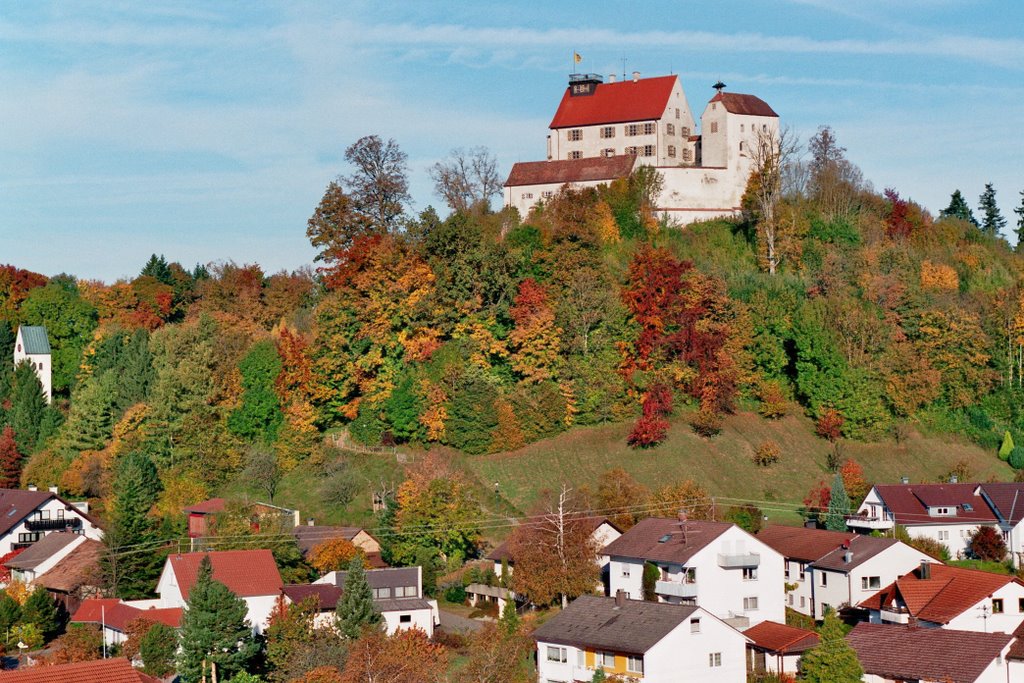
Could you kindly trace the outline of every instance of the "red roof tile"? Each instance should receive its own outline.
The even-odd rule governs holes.
[[[904,525],[909,524],[945,524],[961,522],[996,522],[998,517],[978,491],[978,484],[959,484],[877,485],[875,489],[888,509],[894,514],[896,523]],[[938,517],[929,515],[928,506],[956,507],[956,516]],[[965,503],[970,509],[964,508]]]
[[[543,184],[562,184],[580,182],[608,181],[629,176],[638,160],[635,155],[620,155],[611,157],[590,157],[573,160],[564,160],[529,162],[519,162],[514,164],[504,186],[508,187]]]
[[[821,558],[849,542],[858,535],[851,532],[840,532],[791,526],[771,525],[760,530],[757,535],[758,539],[787,558],[808,562],[812,562]]]
[[[213,514],[224,510],[226,502],[224,498],[212,498],[205,501],[202,501],[182,510],[187,513],[204,514]]]
[[[877,610],[890,605],[905,606],[911,615],[921,620],[944,624],[966,611],[1011,582],[1024,583],[1014,577],[932,563],[929,567],[930,578],[922,580],[920,567],[914,570],[860,603],[861,607]]]
[[[639,121],[660,120],[669,104],[670,96],[679,77],[672,75],[666,76],[613,83],[596,84],[593,94],[573,97],[570,88],[566,88],[565,93],[550,125],[551,129]]]
[[[847,636],[847,641],[856,652],[865,673],[891,680],[924,680],[947,681],[951,683],[974,683],[985,670],[998,657],[1013,638],[1011,634],[969,632],[965,631],[860,623]]]
[[[217,551],[206,553],[199,552],[169,555],[168,561],[177,579],[183,598],[187,599],[191,588],[195,583],[200,562],[204,556],[209,556],[212,563],[212,578],[227,586],[236,596],[243,597],[278,595],[283,583],[270,549],[250,550]]]
[[[604,554],[614,556],[684,564],[694,555],[735,525],[725,522],[699,521],[689,521],[685,523],[685,534],[677,518],[649,518],[643,520],[605,547]]]
[[[771,621],[764,621],[744,631],[743,634],[754,642],[754,645],[762,649],[781,654],[798,653],[816,646],[820,640],[818,634],[813,631],[803,629]]]
[[[1024,519],[1024,483],[1015,483],[987,483],[980,486],[982,495],[986,496],[1001,517],[1011,524],[1015,525]]]
[[[721,102],[727,111],[734,114],[759,116],[774,117],[779,117],[768,104],[759,98],[753,95],[725,92],[720,92],[709,101],[712,102]]]
[[[150,621],[162,623],[173,628],[180,628],[183,608],[151,608],[143,609],[124,603],[117,599],[88,599],[83,601],[80,607],[71,618],[72,623],[87,623],[104,624],[113,629],[124,632],[130,622],[140,618]]]
[[[134,669],[126,658],[111,658],[77,663],[48,666],[38,666],[6,672],[0,672],[0,683],[158,683],[158,679],[146,675]]]

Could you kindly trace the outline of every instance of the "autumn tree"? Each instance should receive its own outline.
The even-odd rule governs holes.
[[[335,611],[335,626],[339,633],[346,638],[355,639],[367,629],[379,628],[383,621],[382,617],[373,600],[373,594],[367,582],[362,556],[354,556],[349,562],[342,594],[337,603]]]
[[[715,516],[715,504],[707,489],[690,479],[678,482],[666,484],[658,488],[651,494],[649,507],[644,517],[675,517],[681,511],[685,512],[689,519],[700,520],[713,520]]]
[[[522,375],[523,381],[535,383],[557,377],[557,368],[562,330],[556,326],[554,313],[550,305],[546,289],[530,277],[520,283],[518,293],[509,312],[516,325],[507,338],[513,350],[511,358],[513,368]]]
[[[515,528],[508,542],[509,553],[515,560],[515,569],[511,581],[512,590],[538,605],[548,605],[558,599],[564,608],[570,599],[593,590],[600,576],[597,560],[598,547],[591,534],[593,524],[580,512],[571,495],[571,490],[563,486],[556,498],[531,518],[531,522]]]
[[[792,236],[787,224],[781,220],[777,210],[784,190],[783,176],[786,167],[794,162],[799,150],[799,143],[790,129],[756,131],[752,139],[745,140],[752,169],[744,197],[745,203],[753,210],[751,218],[757,226],[760,247],[765,251],[760,255],[770,272],[773,276],[788,250],[786,242]]]
[[[980,225],[980,229],[987,235],[994,237],[998,237],[1003,229],[1006,225],[1006,220],[1002,215],[995,198],[996,192],[992,183],[986,183],[983,192],[979,198],[979,210],[982,215]]]
[[[23,456],[18,450],[13,428],[9,425],[5,425],[0,433],[0,488],[7,489],[18,488],[20,481],[20,476]]]
[[[831,493],[831,489],[825,480],[821,480],[813,486],[803,500],[804,513],[815,520],[820,525],[823,521],[826,513],[830,507]]]
[[[311,597],[298,603],[288,603],[282,596],[277,599],[269,617],[265,631],[266,641],[266,659],[271,668],[274,680],[287,680],[284,676],[289,661],[297,650],[311,641],[314,628],[314,621],[319,608],[315,597]]]
[[[490,200],[501,193],[502,183],[497,171],[497,161],[486,147],[476,147],[471,149],[453,149],[447,160],[435,163],[428,172],[435,185],[435,192],[444,199],[453,212],[466,212],[473,208],[486,212],[490,209]]]
[[[1012,210],[1018,216],[1015,230],[1015,234],[1017,239],[1016,245],[1016,249],[1019,253],[1024,247],[1024,190],[1020,190],[1021,199],[1021,203]]]
[[[657,444],[664,440],[669,426],[667,416],[671,414],[673,401],[671,389],[666,384],[654,384],[644,395],[641,405],[641,416],[637,421],[627,438],[627,442],[633,447],[646,448]]]
[[[820,640],[819,645],[804,653],[800,661],[800,679],[812,683],[859,683],[864,673],[856,653],[846,640],[844,627],[833,610],[827,610],[822,624],[818,631]]]
[[[845,490],[851,502],[855,505],[859,505],[864,499],[871,487],[869,483],[865,480],[862,466],[854,460],[848,459],[839,467],[839,473],[843,481]]]
[[[453,683],[525,683],[530,680],[526,664],[529,655],[532,651],[532,644],[519,628],[507,631],[492,621],[471,635],[467,644],[468,656],[466,663],[453,675]],[[505,604],[515,607],[511,601]]]
[[[443,645],[431,641],[421,629],[414,628],[400,630],[390,637],[378,630],[368,631],[352,644],[346,664],[341,676],[342,683],[444,683],[447,679],[449,656]]]
[[[624,531],[629,529],[644,516],[644,508],[650,497],[650,492],[640,484],[623,468],[613,468],[602,473],[599,478],[594,503],[597,510],[608,517],[610,521]]]
[[[91,661],[99,658],[102,652],[102,635],[99,627],[91,624],[72,624],[68,630],[50,645],[51,653],[47,659],[47,663],[52,665]]]
[[[851,513],[849,496],[846,490],[842,473],[836,472],[830,492],[828,509],[825,519],[825,527],[832,531],[846,531],[846,517]]]
[[[369,135],[361,138],[346,149],[345,158],[353,167],[353,173],[344,179],[351,192],[357,210],[368,218],[370,226],[379,231],[386,232],[396,229],[398,219],[402,216],[409,201],[407,156],[393,139],[383,140],[378,135]]]
[[[863,182],[863,176],[859,168],[848,160],[845,155],[846,149],[840,146],[833,130],[827,126],[822,126],[808,142],[808,151],[810,155],[808,189],[812,198],[816,201],[820,211],[829,220],[850,215],[857,208],[857,194]]]
[[[255,486],[268,497],[268,502],[273,503],[274,497],[284,474],[279,464],[277,455],[274,450],[266,446],[258,444],[249,449],[245,466],[242,475],[245,480]]]
[[[314,567],[321,575],[332,571],[341,570],[349,565],[353,558],[363,555],[363,551],[348,540],[343,538],[337,538],[321,541],[310,550],[308,560],[310,565]]]
[[[401,565],[416,564],[423,551],[430,551],[443,558],[451,567],[460,566],[465,560],[475,555],[480,538],[479,524],[480,506],[463,478],[454,471],[442,477],[432,478],[409,478],[400,485],[396,494],[397,509],[394,516],[393,537],[389,550],[392,560]]]
[[[971,556],[979,560],[995,562],[1000,562],[1005,559],[1007,552],[1006,544],[1001,534],[996,527],[983,525],[970,535],[968,545]]]
[[[888,188],[883,193],[889,205],[889,210],[885,224],[886,237],[895,238],[905,238],[910,236],[913,230],[913,225],[909,218],[909,203],[900,197],[896,189]]]

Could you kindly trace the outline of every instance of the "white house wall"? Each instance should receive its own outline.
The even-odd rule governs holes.
[[[424,631],[428,637],[432,637],[434,630],[434,623],[433,610],[429,608],[421,608],[407,610],[382,612],[386,627],[387,634],[391,635],[400,630],[418,628]],[[400,619],[404,616],[409,617],[409,621],[403,623]]]
[[[85,537],[95,540],[103,540],[102,530],[87,519],[72,505],[55,498],[51,498],[35,510],[49,513],[49,519],[53,520],[57,519],[58,510],[63,510],[65,519],[77,518],[81,520],[81,526],[75,531],[80,531]],[[34,533],[27,528],[26,523],[34,519],[35,513],[29,515],[4,535],[0,540],[0,556],[11,552],[13,545],[19,542],[20,534]],[[43,535],[63,530],[55,530],[39,532]]]
[[[949,629],[992,633],[996,632],[1011,633],[1024,621],[1024,611],[1021,602],[1024,598],[1024,587],[1014,583],[1010,583],[995,592],[990,598],[985,599],[956,617],[943,627]],[[1004,612],[1000,614],[992,614],[992,600],[1002,599]]]
[[[844,605],[856,605],[875,594],[881,589],[891,584],[898,578],[918,567],[922,561],[935,561],[927,555],[902,543],[893,546],[865,562],[853,568],[849,573],[831,570],[813,569],[814,612],[808,614],[819,620],[824,618],[825,604],[837,610]],[[878,582],[875,588],[870,588],[870,577],[878,577]],[[821,575],[827,575],[827,586],[821,586]],[[863,588],[863,578],[869,578],[868,588]]]
[[[746,683],[746,645],[748,641],[740,632],[703,610],[699,610],[690,617],[700,618],[700,632],[692,633],[688,622],[683,623],[648,651],[644,659],[644,683],[672,682],[685,680],[689,683]],[[710,666],[709,655],[720,654],[721,666]]]
[[[28,360],[32,365],[35,372],[42,386],[47,403],[50,403],[52,398],[52,377],[51,354],[28,354],[23,351],[25,347],[23,341],[21,329],[20,326],[17,333],[13,361],[15,367],[24,360]]]

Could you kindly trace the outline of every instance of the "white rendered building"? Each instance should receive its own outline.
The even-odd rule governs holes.
[[[653,588],[660,601],[676,604],[698,605],[737,628],[745,628],[767,620],[781,622],[785,621],[784,560],[781,554],[734,524],[708,521],[681,521],[677,519],[651,518],[640,522],[606,547],[604,552],[610,558],[609,569],[610,594],[615,595],[620,589],[632,600],[643,600],[643,577],[645,562],[655,565],[661,573]]]
[[[582,596],[531,634],[537,645],[538,682],[543,683],[567,683],[571,681],[590,681],[598,669],[644,683],[674,683],[678,681],[697,683],[742,683],[746,681],[745,650],[749,640],[740,632],[700,607],[629,600],[621,594],[614,598]]]
[[[68,502],[59,496],[56,487],[46,491],[40,491],[30,485],[29,490],[9,489],[0,489],[0,555],[5,555],[13,550],[30,546],[52,532],[70,531],[94,540],[102,540],[104,534],[97,523],[80,505],[87,509],[87,505]]]
[[[18,330],[14,350],[13,361],[15,366],[24,361],[28,361],[38,377],[43,389],[48,404],[52,399],[52,374],[51,351],[46,328],[42,326],[21,326]]]
[[[374,597],[374,604],[384,619],[386,632],[390,635],[401,629],[420,628],[431,638],[439,621],[438,601],[427,598],[422,589],[422,567],[410,567],[373,569],[366,571],[366,579]],[[320,625],[333,624],[335,607],[344,589],[347,571],[334,571],[325,575],[312,584],[301,586],[286,586],[283,592],[289,602],[298,602],[311,595],[315,595],[321,612],[317,618]]]

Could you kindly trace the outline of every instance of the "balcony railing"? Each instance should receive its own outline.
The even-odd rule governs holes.
[[[27,548],[34,544],[34,542],[21,542],[17,543],[12,543],[11,548],[13,550],[17,550]]]
[[[82,519],[75,517],[63,519],[42,519],[28,520],[25,527],[30,531],[39,531],[62,530],[67,528],[76,529],[80,528]]]
[[[684,583],[658,580],[655,585],[655,593],[662,595],[683,598],[696,598],[698,593],[696,583]]]
[[[880,612],[881,621],[896,624],[907,624],[909,621],[909,612],[905,609],[884,610],[883,608]]]
[[[718,554],[718,563],[720,567],[728,569],[733,568],[737,568],[758,567],[760,563],[760,555],[756,553],[725,554]]]
[[[886,530],[893,528],[893,520],[880,516],[854,515],[850,515],[845,517],[847,526],[873,530]]]

